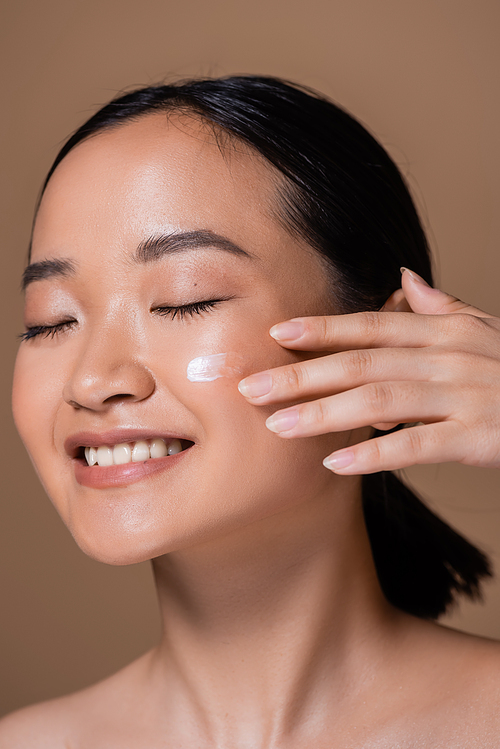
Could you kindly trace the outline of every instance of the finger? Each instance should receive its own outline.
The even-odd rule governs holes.
[[[479,317],[493,317],[487,313],[462,301],[457,298],[438,289],[430,287],[423,278],[411,270],[404,268],[402,271],[402,288],[406,299],[411,309],[417,313],[431,315],[454,314],[458,313],[467,314]]]
[[[270,331],[270,335],[284,347],[306,351],[323,351],[332,353],[350,348],[365,348],[393,346],[405,346],[409,347],[425,345],[431,341],[432,323],[433,318],[425,316],[417,316],[412,313],[396,312],[373,312],[369,311],[343,315],[333,315],[297,318],[275,325]]]
[[[442,366],[442,355],[439,351],[429,350],[424,358],[420,349],[363,349],[346,351],[284,366],[249,376],[239,383],[238,388],[247,399],[258,405],[291,401],[307,397],[339,393],[371,382],[415,380],[429,380]]]
[[[413,311],[407,301],[402,288],[395,291],[386,301],[380,311],[405,312],[411,312]]]
[[[382,382],[369,384],[332,396],[296,405],[286,409],[279,410],[267,419],[266,426],[272,431],[286,438],[299,438],[350,430],[385,422],[406,423],[443,421],[456,410],[454,392],[447,383]]]
[[[473,350],[476,341],[480,339],[492,324],[483,317],[467,314],[419,314],[387,311],[375,312],[370,311],[344,315],[323,316],[299,318],[275,325],[269,333],[283,347],[296,350],[333,353],[344,350],[397,347],[406,348],[414,348],[447,344],[455,337],[460,338],[462,349],[468,340]]]
[[[391,471],[419,464],[427,464],[445,462],[464,461],[465,451],[456,447],[464,443],[462,426],[457,422],[448,421],[433,424],[410,427],[389,435],[371,439],[348,448],[337,451],[325,459],[324,466],[341,475],[367,474],[385,470]]]

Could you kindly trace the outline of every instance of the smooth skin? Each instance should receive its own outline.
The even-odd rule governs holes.
[[[496,465],[498,453],[485,447],[499,442],[500,338],[498,319],[477,319],[473,311],[453,315],[459,304],[440,292],[427,290],[407,272],[384,312],[337,317],[318,255],[290,235],[276,217],[276,186],[281,177],[242,144],[221,146],[195,119],[151,115],[81,143],[56,169],[41,204],[33,239],[33,261],[69,260],[71,271],[32,282],[26,294],[26,325],[53,328],[21,344],[16,368],[13,400],[16,423],[48,494],[81,547],[96,559],[119,565],[152,558],[164,627],[160,645],[117,674],[79,693],[18,711],[0,723],[0,747],[11,749],[212,749],[494,747],[499,746],[500,646],[407,616],[386,603],[376,577],[361,509],[360,472],[388,467],[395,454],[377,458],[368,440],[372,424],[414,419],[443,425],[456,419],[466,427],[453,430],[454,459],[478,463],[467,434],[473,429],[484,445],[483,464]],[[115,429],[176,434],[194,443],[174,466],[128,484],[99,489],[78,484],[66,441],[79,432],[101,433]],[[187,381],[186,364],[196,356],[233,350],[246,360],[245,381],[255,372],[268,373],[274,386],[271,395],[249,400],[238,392],[238,377],[201,384]],[[247,257],[206,245],[163,255],[152,262],[137,262],[137,248],[155,234],[202,230],[217,233],[245,250]],[[278,435],[266,426],[279,406],[295,404],[305,416],[305,431]],[[158,311],[207,299],[220,301],[209,311],[183,318]],[[430,457],[443,460],[427,426],[432,449],[416,453],[401,441],[399,466]],[[346,448],[356,456],[350,468],[326,470],[322,459]],[[305,333],[299,338],[276,338],[276,323],[302,319]],[[316,395],[336,405],[318,409]],[[433,407],[422,409],[431,388]],[[442,396],[446,408],[435,411]]]

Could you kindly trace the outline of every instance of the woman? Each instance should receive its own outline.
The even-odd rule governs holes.
[[[482,554],[436,517],[389,471],[416,463],[454,460],[487,467],[500,465],[500,321],[432,288],[427,244],[407,189],[388,155],[358,123],[332,104],[301,89],[270,78],[240,77],[149,88],[128,94],[98,111],[63,147],[46,181],[34,228],[30,265],[25,269],[26,327],[16,367],[13,402],[16,423],[46,489],[82,550],[111,565],[153,560],[164,632],[159,646],[114,676],[82,692],[17,712],[2,722],[0,747],[365,747],[498,746],[499,645],[449,630],[432,623],[460,592],[473,597],[490,567]]]

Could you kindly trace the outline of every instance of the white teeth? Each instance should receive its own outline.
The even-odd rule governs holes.
[[[132,452],[132,462],[142,462],[148,460],[150,457],[150,451],[149,444],[145,441],[137,441],[134,446]]]
[[[113,449],[113,461],[115,465],[119,465],[124,464],[131,462],[131,456],[132,452],[129,443],[120,443],[122,444],[115,445]]]
[[[164,440],[160,439],[153,439],[150,445],[150,450],[151,458],[158,458],[166,456],[168,453],[166,444]]]
[[[102,445],[97,448],[97,462],[99,466],[110,466],[114,464],[113,459],[113,452],[111,448],[105,445]]]
[[[181,442],[177,439],[175,439],[168,445],[167,450],[167,454],[169,455],[173,455],[178,453],[182,451],[182,446]]]
[[[96,464],[97,462],[97,452],[96,448],[92,447],[86,447],[85,450],[85,457],[87,461],[88,465],[92,466]]]
[[[112,446],[102,445],[97,448],[93,447],[85,447],[84,452],[87,464],[91,466],[98,464],[100,466],[122,465],[131,462],[143,462],[151,458],[160,458],[165,456],[175,455],[183,450],[181,441],[177,439],[173,439],[167,443],[164,439],[156,438],[150,441],[140,440],[134,443],[122,443]]]

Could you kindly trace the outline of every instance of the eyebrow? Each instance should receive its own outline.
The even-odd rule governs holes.
[[[55,259],[53,260],[44,260],[29,264],[25,269],[22,276],[22,280],[21,284],[22,290],[26,289],[28,285],[36,281],[49,278],[66,277],[75,273],[75,263],[69,259]]]
[[[133,257],[135,261],[146,264],[152,262],[158,261],[167,254],[173,254],[204,247],[221,250],[239,256],[250,258],[256,257],[226,238],[208,230],[196,230],[185,232],[165,234],[151,237],[140,243]],[[75,273],[76,265],[71,259],[59,259],[38,261],[28,265],[23,272],[21,286],[23,291],[32,283],[43,279],[68,277]]]
[[[150,237],[139,245],[134,257],[137,262],[144,263],[159,261],[164,255],[182,252],[203,247],[221,250],[239,256],[254,258],[254,256],[225,237],[208,230],[198,230],[186,232],[173,233]]]

